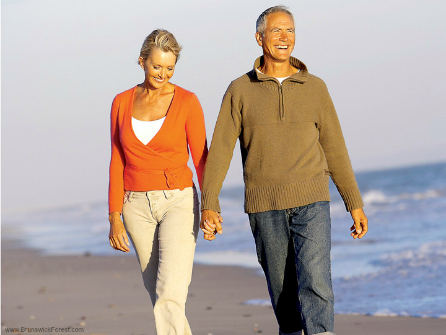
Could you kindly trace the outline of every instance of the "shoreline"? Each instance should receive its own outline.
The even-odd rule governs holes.
[[[26,328],[18,334],[30,333],[28,328],[48,327],[46,334],[58,334],[50,327],[61,328],[71,327],[84,329],[77,334],[98,335],[102,334],[113,335],[148,335],[155,334],[152,310],[149,297],[143,285],[138,263],[134,255],[99,256],[86,254],[81,256],[48,256],[39,254],[36,250],[25,249],[14,242],[2,240],[2,334],[7,334],[6,328]],[[187,301],[186,312],[194,335],[263,334],[278,334],[278,328],[271,306],[245,305],[244,302],[254,299],[269,300],[265,279],[254,269],[231,266],[219,266],[195,264]],[[443,334],[446,327],[446,319],[438,318],[429,318],[352,315],[344,315],[336,314],[335,319],[335,332],[339,335],[370,335],[374,334],[437,335]]]

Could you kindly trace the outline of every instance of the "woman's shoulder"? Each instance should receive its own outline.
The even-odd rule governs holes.
[[[133,93],[137,86],[135,86],[122,92],[117,94],[114,99],[115,102],[118,102],[129,99],[133,97]]]
[[[184,99],[191,98],[196,98],[196,94],[190,91],[175,84],[175,94],[178,94],[178,96]]]
[[[189,105],[194,107],[198,104],[200,104],[199,100],[195,93],[192,92],[177,85],[175,85],[175,95],[178,100],[182,101],[182,103],[186,105],[185,106]]]

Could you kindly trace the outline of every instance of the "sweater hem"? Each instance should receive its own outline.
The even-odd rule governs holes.
[[[251,189],[247,188],[245,190],[245,213],[255,213],[273,210],[280,210],[303,206],[320,201],[330,201],[330,197],[328,184],[329,180],[329,176],[323,176],[314,179],[281,185],[277,185],[255,188]]]

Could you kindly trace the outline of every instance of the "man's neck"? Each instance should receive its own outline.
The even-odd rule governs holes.
[[[266,75],[273,77],[280,78],[288,77],[292,75],[293,74],[298,72],[298,69],[292,66],[289,60],[283,62],[279,62],[275,60],[268,59],[264,57],[264,62],[258,69],[263,73]]]

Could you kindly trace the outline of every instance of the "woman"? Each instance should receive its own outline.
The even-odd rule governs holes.
[[[140,52],[139,63],[145,74],[144,82],[116,96],[111,108],[111,138],[112,148],[110,168],[109,201],[110,243],[113,248],[125,252],[129,252],[128,234],[137,254],[141,268],[144,284],[150,295],[154,309],[156,327],[158,335],[171,334],[192,334],[185,314],[185,306],[188,288],[191,278],[193,259],[199,222],[199,214],[197,192],[192,180],[192,172],[187,165],[190,150],[200,184],[207,153],[207,147],[203,112],[197,97],[192,93],[169,82],[174,72],[181,48],[172,34],[165,30],[155,30],[145,39]]]

